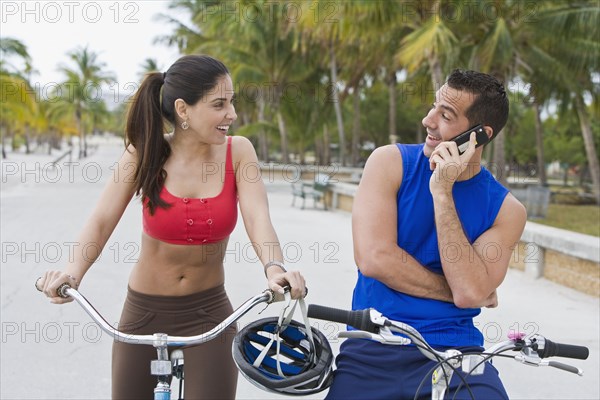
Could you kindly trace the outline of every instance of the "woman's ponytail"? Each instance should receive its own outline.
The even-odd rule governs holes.
[[[127,116],[126,133],[126,147],[130,144],[136,149],[137,161],[137,167],[134,175],[136,195],[142,194],[142,201],[146,201],[152,215],[157,206],[166,207],[170,206],[159,197],[166,175],[163,167],[170,153],[170,147],[164,136],[165,132],[165,123],[161,101],[161,90],[166,76],[161,72],[154,72],[146,75],[133,99]]]

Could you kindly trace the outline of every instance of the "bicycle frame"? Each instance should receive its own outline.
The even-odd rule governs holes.
[[[273,291],[267,290],[249,299],[240,306],[220,324],[211,330],[203,334],[188,337],[182,336],[170,336],[164,333],[156,333],[152,335],[135,335],[122,332],[110,325],[83,295],[64,283],[58,290],[62,297],[72,297],[97,324],[103,331],[113,336],[114,340],[130,344],[153,345],[157,351],[157,359],[151,362],[151,374],[158,377],[158,382],[154,392],[154,400],[169,400],[171,395],[169,379],[172,373],[172,365],[169,359],[168,348],[201,344],[214,339],[220,335],[225,329],[238,320],[254,307],[259,304],[264,303],[270,304],[274,302],[283,300],[283,296],[276,295]]]

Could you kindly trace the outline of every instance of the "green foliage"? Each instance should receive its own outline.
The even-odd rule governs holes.
[[[508,127],[504,132],[506,139],[506,149],[507,159],[515,162],[521,165],[531,164],[535,164],[537,155],[536,151],[535,122],[535,110],[530,107],[525,107],[522,105],[513,105],[511,112],[517,114],[512,118]]]
[[[579,132],[579,123],[575,115],[571,113],[559,119],[553,118],[546,121],[544,143],[548,160],[558,161],[565,164],[583,166],[586,161],[583,140]]]
[[[595,236],[600,236],[600,226],[598,222],[600,219],[600,207],[593,205],[576,205],[554,204],[549,204],[547,214],[544,219],[535,220],[534,222],[559,228]]]
[[[156,40],[176,47],[183,53],[209,53],[224,61],[231,71],[238,96],[236,133],[249,137],[256,143],[261,139],[273,154],[285,139],[289,141],[290,152],[303,156],[304,152],[315,152],[326,143],[339,141],[332,94],[331,59],[335,58],[342,120],[345,132],[352,132],[354,108],[350,97],[356,91],[360,91],[360,143],[372,142],[379,146],[390,143],[390,120],[395,120],[397,140],[407,143],[416,142],[421,121],[433,97],[433,82],[456,67],[477,69],[494,73],[510,85],[519,81],[521,98],[511,102],[510,119],[504,132],[507,161],[533,165],[537,158],[534,115],[529,100],[533,99],[552,113],[544,122],[545,162],[559,161],[566,164],[584,166],[588,162],[579,117],[572,101],[577,95],[594,104],[588,108],[596,156],[600,146],[600,116],[598,76],[600,65],[600,5],[595,0],[522,2],[517,0],[495,1],[449,0],[421,1],[355,0],[311,0],[301,1],[240,0],[233,4],[225,0],[171,0],[169,8],[187,13],[186,23],[164,14],[162,20],[174,28],[172,33]],[[30,125],[39,130],[58,130],[71,135],[78,125],[87,132],[94,129],[122,132],[125,106],[109,113],[103,104],[92,104],[83,93],[71,89],[111,80],[94,50],[85,48],[66,54],[70,66],[61,66],[71,96],[36,110],[46,118],[46,127],[38,120]],[[0,41],[0,68],[2,82],[28,85],[27,71],[33,71],[32,62],[23,43],[3,37]],[[12,98],[2,104],[2,128],[11,132],[22,132],[36,103],[30,98],[18,106]],[[165,69],[149,58],[138,65],[142,72]],[[390,111],[389,84],[395,85],[396,107]],[[282,123],[287,129],[287,139],[280,132]],[[324,137],[324,126],[328,128],[328,138]],[[395,76],[407,77],[396,83]]]
[[[378,80],[370,87],[364,89],[361,104],[361,125],[363,135],[362,139],[372,142],[378,147],[389,143],[389,90],[386,84]],[[416,139],[416,131],[428,109],[425,102],[428,98],[422,98],[420,93],[413,86],[406,83],[401,83],[396,86],[397,100],[397,105],[396,109],[398,142],[407,143],[414,143]],[[351,104],[346,104],[346,112],[351,113]]]

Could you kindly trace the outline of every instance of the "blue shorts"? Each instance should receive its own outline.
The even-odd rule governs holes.
[[[336,369],[333,382],[325,399],[362,399],[420,399],[431,400],[431,374],[435,363],[424,357],[416,347],[386,345],[368,340],[356,339],[348,339],[342,345],[336,360]],[[508,396],[501,382],[497,371],[490,363],[486,363],[485,372],[481,375],[472,375],[467,377],[461,372],[455,372],[445,396],[446,399],[469,400],[474,398],[478,400],[491,400],[504,399],[508,400]],[[483,350],[477,346],[457,349],[464,353]],[[464,377],[471,390],[471,395],[460,377],[459,373]],[[416,391],[423,384],[416,398]],[[460,386],[459,393],[455,390]]]

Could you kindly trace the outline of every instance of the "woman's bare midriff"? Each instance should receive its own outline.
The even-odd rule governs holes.
[[[228,239],[215,243],[200,245],[178,245],[162,242],[143,233],[142,238],[141,253],[138,261],[131,273],[129,280],[129,286],[135,291],[147,294],[169,296],[182,296],[192,294],[218,286],[224,283],[224,273],[223,262],[226,250]]]

